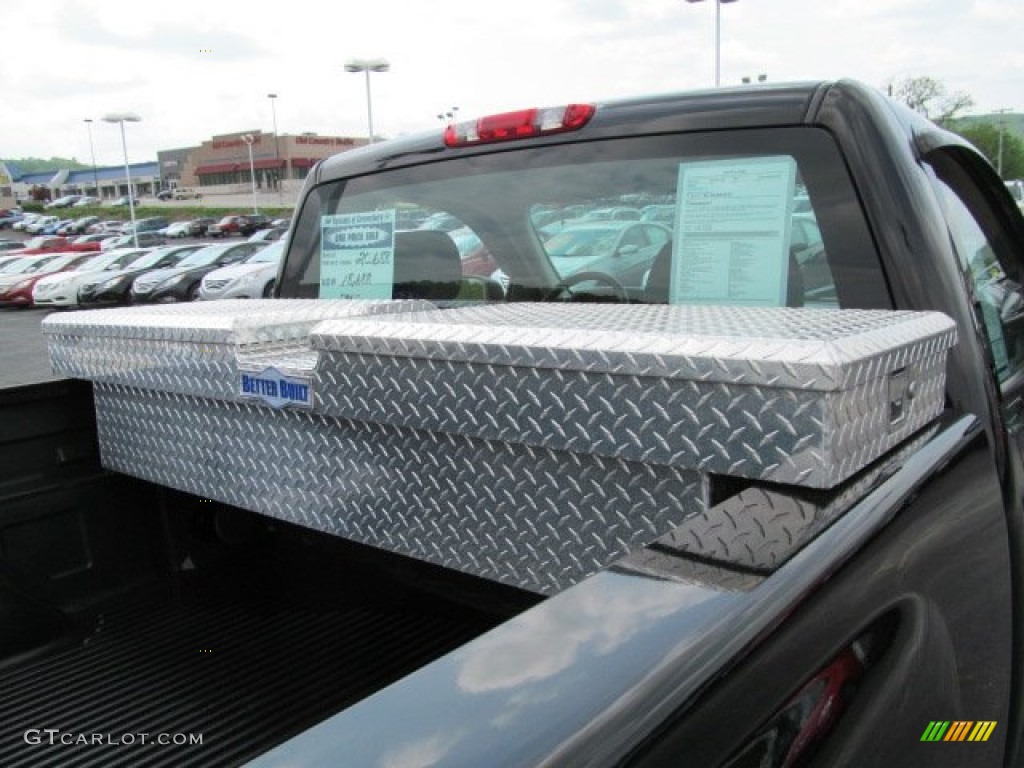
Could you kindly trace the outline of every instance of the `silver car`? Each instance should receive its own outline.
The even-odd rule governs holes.
[[[278,241],[254,254],[242,263],[230,265],[211,272],[202,279],[198,296],[199,300],[214,300],[234,298],[254,298],[269,297],[273,289],[279,265],[284,253],[285,241]]]

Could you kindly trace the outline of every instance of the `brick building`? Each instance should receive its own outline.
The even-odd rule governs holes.
[[[215,136],[194,149],[167,151],[179,153],[173,160],[168,156],[167,162],[178,162],[179,179],[170,185],[195,188],[210,194],[247,191],[251,188],[250,161],[246,135],[252,138],[252,167],[258,192],[276,190],[281,183],[288,190],[299,186],[311,167],[319,160],[366,143],[366,138],[323,136],[313,134],[279,135],[276,141],[273,133],[253,130]],[[163,163],[165,152],[159,155]]]

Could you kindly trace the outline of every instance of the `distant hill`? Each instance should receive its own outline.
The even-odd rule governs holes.
[[[48,159],[27,157],[28,158],[6,158],[0,159],[5,163],[10,163],[18,167],[22,173],[29,174],[66,169],[71,170],[79,170],[92,167],[79,162],[75,158],[70,159],[54,157]]]
[[[1024,113],[1008,113],[1001,114],[997,113],[964,116],[951,121],[951,127],[955,129],[961,126],[968,126],[980,123],[989,123],[997,125],[1002,121],[1006,132],[1024,140]]]

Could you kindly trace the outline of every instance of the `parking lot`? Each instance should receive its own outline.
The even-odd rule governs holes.
[[[8,387],[44,382],[61,378],[53,375],[50,369],[46,347],[40,328],[42,320],[54,310],[33,308],[31,309],[10,309],[0,310],[0,351],[4,359],[4,364],[0,366],[0,389]]]

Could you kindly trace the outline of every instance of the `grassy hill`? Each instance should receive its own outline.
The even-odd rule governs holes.
[[[91,166],[78,162],[75,158],[70,159],[54,157],[48,159],[27,157],[25,158],[1,158],[1,162],[15,164],[23,173],[27,174],[66,169],[73,170],[87,169]]]

